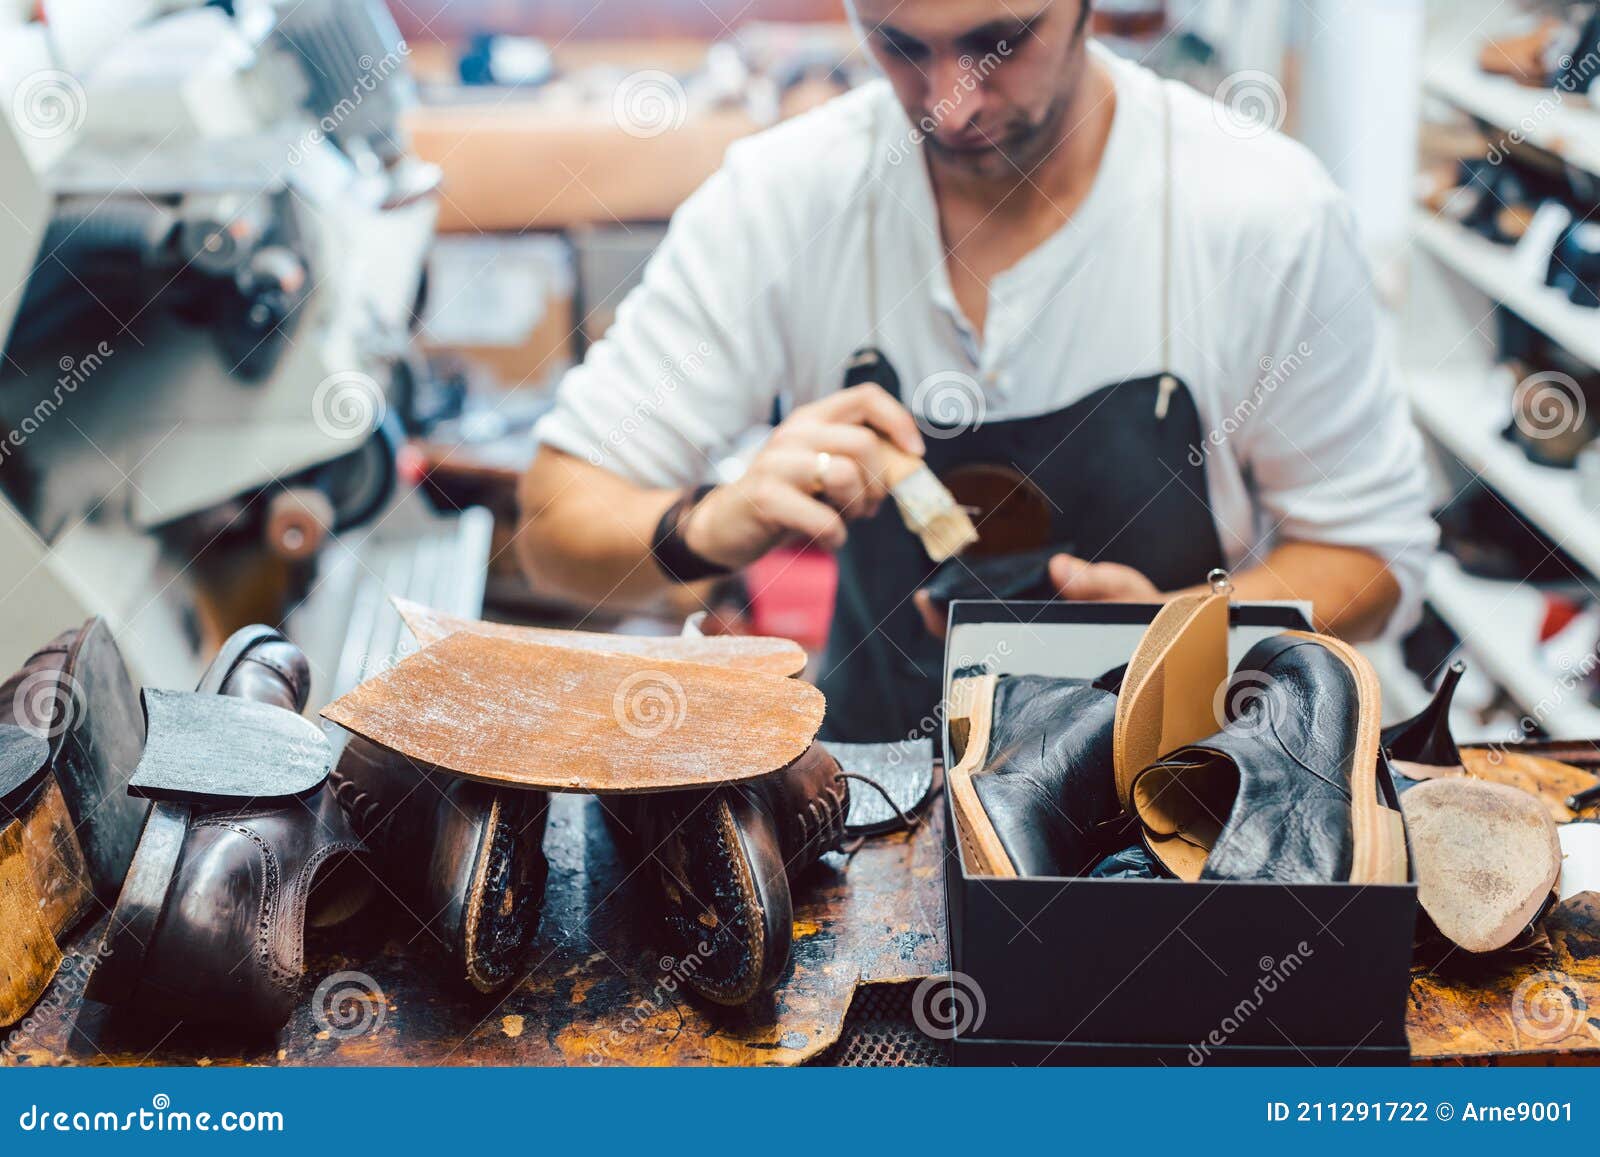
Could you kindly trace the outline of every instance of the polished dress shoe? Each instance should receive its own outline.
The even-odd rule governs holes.
[[[374,856],[376,869],[446,960],[454,974],[482,993],[495,992],[513,980],[537,929],[549,866],[541,847],[548,814],[548,796],[544,792],[502,788],[466,780],[352,735],[331,775],[333,789],[356,831]]]
[[[301,716],[311,683],[304,655],[271,627],[249,627],[230,637],[193,694],[146,689],[143,695],[148,731],[145,752],[128,790],[154,802],[106,932],[103,955],[86,988],[86,997],[156,1015],[267,1030],[283,1025],[302,994],[305,926],[333,924],[354,913],[373,887],[362,849],[326,784],[333,757],[323,732]]]
[[[4,890],[14,893],[0,902],[18,913],[12,920],[0,920],[16,933],[0,942],[0,1025],[11,1022],[36,1000],[55,972],[59,943],[73,927],[114,898],[129,863],[148,804],[126,795],[126,785],[143,748],[144,726],[137,698],[112,635],[102,619],[93,618],[77,629],[64,632],[34,654],[0,688],[0,856]]]
[[[1403,883],[1408,879],[1404,836],[1397,813],[1380,805],[1379,686],[1368,662],[1350,644],[1325,636],[1291,630],[1256,644],[1243,658],[1226,692],[1224,729],[1205,739],[1178,748],[1135,776],[1132,797],[1151,854],[1171,873],[1183,879],[1261,880],[1285,883]]]
[[[632,859],[652,865],[669,948],[685,968],[687,985],[706,998],[722,1005],[740,1005],[775,987],[789,968],[793,921],[791,882],[844,841],[850,786],[837,761],[819,744],[814,744],[789,767],[748,782],[710,790],[603,797],[604,811],[620,847]]]

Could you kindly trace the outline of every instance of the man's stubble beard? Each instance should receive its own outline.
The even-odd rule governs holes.
[[[1067,114],[1073,103],[1078,84],[1056,95],[1040,122],[1028,126],[1025,132],[1008,134],[980,152],[947,151],[933,136],[926,141],[927,146],[940,164],[983,180],[1016,181],[1033,178],[1036,169],[1047,160],[1062,143],[1062,134]]]

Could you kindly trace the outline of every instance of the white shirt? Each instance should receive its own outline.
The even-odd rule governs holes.
[[[1055,234],[992,280],[982,340],[964,318],[951,289],[931,186],[911,126],[885,81],[874,82],[730,147],[722,169],[679,208],[639,287],[621,304],[613,328],[561,382],[556,407],[537,427],[540,440],[645,485],[667,487],[699,482],[742,435],[768,421],[778,395],[802,404],[839,388],[850,353],[869,341],[873,315],[913,412],[952,405],[948,382],[969,382],[984,421],[1055,411],[1110,383],[1169,370],[1189,385],[1201,417],[1210,503],[1229,567],[1246,569],[1282,538],[1368,548],[1387,560],[1403,591],[1391,634],[1414,623],[1427,559],[1435,543],[1421,443],[1404,401],[1351,213],[1323,167],[1302,146],[1278,134],[1242,135],[1210,99],[1093,46],[1114,75],[1117,104],[1100,171],[1086,200]],[[1164,117],[1171,108],[1173,191],[1170,335],[1162,329]],[[868,303],[868,238],[876,256],[876,311]]]

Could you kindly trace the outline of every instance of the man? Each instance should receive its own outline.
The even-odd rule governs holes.
[[[1086,34],[1089,0],[857,0],[854,14],[886,78],[730,148],[725,164],[684,206],[610,333],[564,381],[522,490],[521,560],[536,580],[596,604],[636,602],[680,580],[742,567],[793,537],[840,552],[839,602],[821,677],[834,739],[898,739],[914,729],[939,698],[938,608],[918,593],[934,569],[885,500],[879,438],[916,454],[979,508],[980,551],[1056,547],[1047,575],[1062,599],[1148,601],[1203,583],[1212,567],[1228,568],[1238,599],[1309,599],[1321,629],[1359,640],[1412,619],[1435,530],[1427,514],[1420,444],[1399,392],[1349,210],[1323,170],[1302,147],[1098,47]],[[738,438],[768,421],[777,399],[788,411],[736,481],[696,490]],[[865,361],[880,384],[840,388],[850,367]]]

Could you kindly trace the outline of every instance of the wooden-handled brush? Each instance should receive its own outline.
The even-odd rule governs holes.
[[[961,553],[965,548],[978,540],[978,534],[967,512],[920,458],[880,439],[881,451],[886,462],[885,479],[904,523],[921,541],[929,557],[936,562],[942,562]]]

